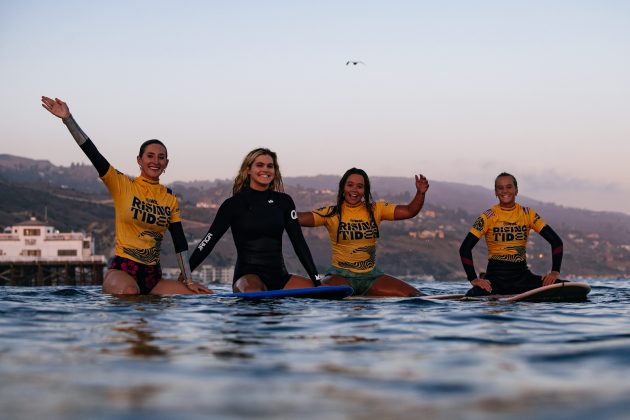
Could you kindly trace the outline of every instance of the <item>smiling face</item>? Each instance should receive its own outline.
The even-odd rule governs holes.
[[[250,166],[247,171],[250,180],[249,185],[251,189],[262,191],[267,190],[274,180],[275,174],[275,167],[273,159],[270,155],[263,154],[256,157],[252,164]]]
[[[363,176],[356,174],[351,174],[347,179],[344,185],[344,199],[348,204],[352,205],[356,205],[360,203],[364,197],[365,193],[365,181]]]
[[[144,149],[142,155],[137,157],[137,161],[140,167],[141,172],[141,176],[154,181],[159,181],[160,176],[168,166],[167,152],[165,147],[156,143],[147,145]]]
[[[512,176],[498,176],[495,182],[495,194],[499,201],[501,208],[510,208],[514,207],[517,194],[518,194],[518,189],[515,185],[514,180]]]

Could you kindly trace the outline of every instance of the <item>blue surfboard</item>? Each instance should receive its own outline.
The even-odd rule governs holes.
[[[289,289],[255,292],[231,293],[222,293],[209,296],[251,299],[266,299],[291,298],[305,298],[316,299],[339,300],[351,295],[354,290],[348,286],[320,286],[320,287]]]

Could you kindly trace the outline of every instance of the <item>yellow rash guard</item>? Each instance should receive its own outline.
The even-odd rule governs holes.
[[[112,165],[101,178],[113,197],[115,209],[115,228],[116,232],[115,251],[116,255],[149,265],[159,264],[160,248],[164,233],[171,223],[181,222],[181,217],[177,199],[170,189],[156,182],[141,176],[131,179],[116,170]]]
[[[499,204],[481,214],[477,219],[469,232],[478,238],[485,235],[488,251],[488,260],[493,260],[518,263],[526,261],[526,247],[530,229],[539,233],[546,225],[545,221],[532,209],[516,203],[513,209],[502,209]]]
[[[337,237],[339,222],[338,215],[325,217],[330,211],[332,207],[326,207],[313,211],[314,226],[325,226],[328,230],[332,246],[332,266],[358,273],[370,272],[375,267],[376,259],[376,244],[378,237],[378,226],[382,220],[394,220],[394,212],[396,205],[385,202],[377,202],[373,204],[373,209],[376,225],[370,221],[369,213],[363,203],[356,206],[351,206],[344,202],[342,206],[342,214],[341,227],[338,243]]]

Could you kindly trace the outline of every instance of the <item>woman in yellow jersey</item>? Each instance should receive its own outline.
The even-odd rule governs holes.
[[[503,171],[495,180],[495,193],[499,203],[479,216],[462,243],[459,252],[463,267],[473,288],[467,292],[467,296],[477,296],[493,294],[518,294],[532,289],[563,281],[559,279],[563,253],[563,242],[553,229],[531,208],[522,206],[516,202],[518,186],[515,176]],[[552,263],[551,271],[543,276],[535,275],[529,270],[526,260],[526,248],[530,230],[537,232],[551,245]],[[485,275],[478,277],[475,270],[471,251],[481,237],[485,237],[488,250],[488,263]]]
[[[62,119],[75,140],[93,164],[102,180],[110,192],[114,201],[116,238],[115,255],[103,281],[103,292],[114,294],[179,294],[212,293],[212,291],[192,281],[188,260],[188,246],[182,227],[179,207],[177,199],[170,189],[159,183],[159,178],[168,166],[167,150],[162,142],[155,139],[146,141],[141,145],[137,160],[140,170],[140,176],[132,180],[115,169],[100,153],[94,144],[81,129],[72,116],[66,103],[56,98],[42,97],[42,106],[52,114]],[[182,282],[162,278],[160,263],[160,249],[163,236],[168,228],[175,246],[176,255],[182,272]]]
[[[325,274],[322,285],[348,285],[354,288],[354,295],[375,296],[418,296],[423,294],[415,288],[401,280],[386,274],[376,266],[376,243],[379,236],[379,225],[382,220],[401,220],[415,217],[422,208],[429,185],[427,179],[422,175],[415,175],[416,195],[408,205],[396,205],[385,202],[374,202],[371,193],[370,181],[365,171],[351,167],[340,180],[336,205],[298,214],[300,224],[305,227],[325,226],[329,232],[332,248],[332,264]]]

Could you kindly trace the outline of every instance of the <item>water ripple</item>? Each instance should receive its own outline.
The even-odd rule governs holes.
[[[630,413],[626,400],[630,390],[627,378],[630,366],[630,281],[626,280],[595,280],[587,303],[526,303],[430,301],[423,298],[332,301],[292,299],[250,302],[239,299],[192,296],[152,296],[118,297],[103,295],[97,286],[0,287],[0,404],[17,418],[135,418],[139,417],[234,418],[479,418],[626,418]],[[413,284],[430,294],[457,293],[466,289],[466,282],[432,282]]]

